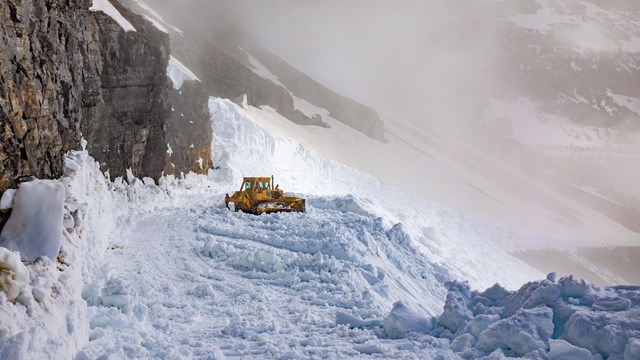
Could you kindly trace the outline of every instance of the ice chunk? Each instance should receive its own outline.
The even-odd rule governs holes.
[[[359,318],[341,311],[337,311],[339,312],[336,312],[336,325],[348,325],[349,328],[355,328],[360,327],[363,322],[363,320]]]
[[[354,349],[359,352],[365,354],[370,355],[377,354],[381,354],[384,352],[383,349],[380,344],[374,343],[370,344],[366,344],[354,345]]]
[[[0,246],[19,252],[22,258],[31,261],[41,256],[46,256],[53,260],[57,258],[62,242],[64,202],[65,187],[58,180],[36,180],[29,182],[22,183],[16,193],[13,211],[0,236]]]
[[[626,347],[624,354],[624,360],[627,360],[640,359],[640,339],[630,339]]]
[[[488,288],[485,292],[481,294],[482,296],[491,300],[495,302],[503,299],[510,295],[510,292],[498,284],[494,284],[491,288]]]
[[[606,312],[593,312],[577,311],[570,317],[565,326],[563,338],[575,345],[586,348],[593,352],[599,352],[603,357],[607,358],[613,354],[620,355],[624,352],[627,345],[628,339],[635,329],[640,328],[640,322],[638,322],[637,311],[631,313],[621,318],[614,317]]]
[[[438,320],[438,324],[447,328],[453,332],[457,331],[461,324],[473,318],[473,315],[467,306],[471,295],[468,284],[456,282],[446,283],[449,289],[444,307],[444,311]]]
[[[396,302],[390,314],[384,319],[383,323],[385,332],[389,338],[396,339],[405,337],[409,333],[415,332],[417,333],[428,334],[431,330],[433,326],[433,321],[423,316],[416,313],[401,302]]]
[[[110,278],[106,283],[102,291],[102,305],[106,307],[114,307],[120,309],[122,312],[127,313],[133,309],[133,298],[130,294],[130,287],[120,279],[116,278]]]
[[[79,171],[80,170],[80,166],[70,157],[65,157],[64,162],[65,170],[65,174],[70,175]]]
[[[247,94],[244,94],[237,98],[236,97],[236,102],[242,109],[247,110],[249,109],[248,100]]]
[[[576,298],[580,298],[593,293],[593,291],[590,284],[588,284],[583,280],[580,281],[574,280],[572,276],[568,276],[570,277],[560,279],[561,288],[560,291],[562,297],[565,298],[571,297]]]
[[[609,297],[603,297],[596,300],[592,306],[593,310],[606,311],[621,311],[628,310],[631,306],[631,300],[627,299],[616,296]]]
[[[487,352],[491,352],[497,349],[511,349],[517,356],[522,356],[534,350],[546,347],[545,343],[551,337],[554,327],[552,320],[553,312],[550,308],[544,306],[537,308],[520,310],[513,316],[493,324],[480,334],[478,338],[478,348],[483,351]]]
[[[7,189],[2,195],[1,199],[0,200],[0,211],[6,211],[10,210],[13,206],[16,190],[14,189]]]
[[[199,298],[211,298],[215,296],[215,292],[209,283],[203,283],[199,284],[189,291],[188,294]]]
[[[590,351],[586,349],[575,346],[571,344],[564,340],[558,339],[550,339],[549,342],[550,347],[549,356],[552,360],[563,360],[586,359],[591,359],[592,355]]]
[[[471,321],[470,326],[470,330],[472,335],[476,337],[483,331],[487,328],[492,324],[500,320],[499,315],[495,314],[489,314],[487,315],[478,315]]]
[[[453,352],[458,353],[462,353],[469,349],[475,344],[475,339],[470,333],[466,333],[460,336],[459,336],[452,341],[449,347]]]
[[[119,11],[107,0],[93,0],[93,4],[90,8],[91,11],[101,11],[108,15],[112,18],[126,31],[136,31],[135,27],[131,23],[125,19]]]
[[[28,285],[29,281],[29,273],[27,269],[21,261],[18,254],[0,246],[0,291],[2,291],[6,294],[7,300],[12,302],[16,300],[20,294],[22,287]]]

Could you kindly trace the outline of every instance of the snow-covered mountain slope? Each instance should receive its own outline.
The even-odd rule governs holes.
[[[385,184],[373,177],[341,163],[315,149],[341,151],[339,143],[323,142],[340,133],[332,130],[323,135],[306,133],[307,137],[298,136],[299,142],[295,140],[296,133],[289,134],[284,130],[307,129],[322,130],[318,128],[298,126],[280,117],[275,112],[251,107],[246,110],[227,100],[212,99],[210,103],[214,133],[213,163],[220,168],[213,176],[222,183],[228,181],[229,192],[239,186],[243,176],[275,175],[275,180],[286,190],[296,193],[326,196],[348,196],[373,216],[380,217],[388,229],[400,223],[416,244],[422,248],[430,262],[442,264],[452,271],[455,277],[468,280],[477,287],[489,286],[498,279],[509,287],[516,286],[524,280],[534,278],[541,275],[513,258],[508,252],[527,246],[542,247],[552,247],[556,239],[515,232],[509,228],[502,228],[490,223],[465,216],[424,200],[414,194]],[[362,155],[365,148],[358,148],[359,140],[353,142],[352,153]],[[516,275],[523,280],[509,284],[512,280],[504,274]],[[347,130],[342,136],[357,136],[355,131]],[[371,146],[370,151],[380,151],[385,150]],[[518,274],[514,274],[510,269],[519,269]],[[341,158],[337,152],[334,158]]]
[[[65,236],[61,266],[40,260],[24,269],[11,260],[17,253],[3,254],[2,267],[17,274],[19,294],[16,302],[0,295],[0,316],[3,326],[0,350],[4,359],[20,357],[96,359],[105,357],[126,358],[357,358],[371,355],[387,358],[502,358],[506,355],[543,357],[552,354],[637,356],[637,323],[631,319],[638,309],[636,288],[604,289],[569,279],[531,283],[512,293],[496,285],[484,292],[470,291],[469,285],[447,281],[455,279],[469,280],[475,290],[498,281],[515,290],[523,281],[543,276],[507,254],[509,240],[528,236],[469,219],[424,202],[311,150],[289,138],[282,138],[260,123],[270,113],[256,108],[245,110],[227,100],[210,99],[216,137],[213,146],[220,168],[209,177],[190,175],[183,179],[166,176],[158,187],[148,179],[107,180],[86,152],[71,153],[66,164]],[[261,174],[277,171],[280,187],[306,195],[308,212],[257,216],[227,211],[222,201],[223,193],[235,189],[242,176]],[[315,182],[298,181],[302,175],[319,179]],[[415,204],[410,212],[404,211],[407,201]],[[586,344],[583,339],[600,339]]]
[[[435,58],[472,50],[460,45],[455,52],[448,46],[464,28],[479,38],[491,35],[492,40],[508,28],[495,53],[507,58],[494,62],[489,69],[508,84],[494,92],[492,79],[486,79],[478,72],[468,75],[488,88],[481,101],[467,93],[466,88],[455,81],[459,76],[451,76],[451,81],[437,81],[437,95],[432,100],[413,103],[396,112],[392,95],[373,105],[383,115],[384,127],[375,126],[377,136],[362,136],[368,122],[360,122],[358,132],[342,117],[336,121],[339,95],[328,96],[326,91],[313,92],[315,82],[261,46],[245,40],[236,32],[228,31],[212,36],[197,49],[180,34],[174,32],[172,40],[183,54],[181,58],[196,67],[204,82],[212,84],[211,90],[232,98],[245,93],[249,104],[271,104],[274,109],[249,108],[252,117],[271,132],[285,138],[290,138],[323,156],[348,165],[382,182],[461,213],[534,233],[538,237],[556,240],[511,241],[510,250],[557,248],[572,251],[575,246],[636,246],[640,237],[640,227],[635,220],[640,213],[634,206],[633,164],[640,152],[633,133],[589,123],[571,115],[575,106],[599,113],[599,109],[567,99],[574,89],[580,97],[582,87],[605,83],[610,84],[610,91],[603,89],[594,95],[591,105],[603,103],[613,109],[615,104],[599,95],[627,94],[616,101],[632,106],[634,99],[622,88],[628,79],[585,70],[581,73],[560,71],[571,62],[583,61],[602,69],[611,67],[616,59],[596,54],[583,54],[579,61],[571,48],[561,44],[557,32],[574,25],[557,23],[562,19],[547,19],[544,14],[561,10],[537,12],[538,8],[557,7],[558,3],[506,1],[477,4],[474,12],[458,4],[451,5],[443,18],[438,20],[446,37],[432,47]],[[459,109],[478,110],[468,124],[459,125],[460,131],[438,130],[424,125],[432,122],[452,122],[454,130]],[[543,32],[520,24],[516,15],[530,16],[540,21],[553,21]],[[585,10],[593,18],[601,15],[590,7],[581,5],[567,8],[570,19],[579,18]],[[171,18],[188,23],[191,31],[208,27],[193,21],[195,15],[187,11]],[[601,19],[635,16],[617,11],[614,6]],[[470,22],[472,15],[485,18],[493,14],[502,20]],[[297,173],[295,184],[320,181]],[[627,112],[621,107],[611,115],[618,119]],[[194,0],[193,9],[205,9],[207,5]],[[159,1],[151,4],[165,10],[171,6]],[[275,175],[287,170],[272,164]],[[474,63],[467,66],[472,70],[480,66],[485,74],[488,69]],[[370,118],[352,113],[349,119]],[[566,81],[554,81],[559,72]],[[542,50],[534,55],[529,45]],[[322,126],[297,126],[295,122]],[[359,191],[353,186],[342,193]],[[612,176],[589,176],[590,172]],[[402,116],[398,113],[412,113],[414,117]],[[563,95],[567,104],[557,102]],[[264,157],[263,162],[270,162],[273,158]],[[419,94],[407,94],[408,99]],[[482,56],[477,62],[484,64]]]
[[[441,133],[425,133],[389,116],[387,120],[389,143],[385,144],[370,140],[335,121],[323,109],[306,105],[305,111],[322,115],[331,128],[303,127],[292,124],[273,111],[254,108],[248,110],[254,120],[280,137],[294,139],[326,157],[342,162],[373,176],[383,182],[460,211],[522,227],[543,234],[572,239],[584,246],[605,245],[634,245],[639,235],[620,224],[585,206],[542,185],[522,174],[462,144],[455,139]],[[361,187],[354,185],[343,190],[359,193]],[[539,242],[529,244],[517,243],[513,246],[539,247]],[[411,213],[411,205],[407,204],[402,213]],[[318,181],[304,176],[304,181]],[[263,144],[265,149],[270,149],[271,144]],[[317,186],[317,191],[322,191],[322,186]]]
[[[634,45],[640,38],[637,22],[640,15],[638,6],[626,1],[581,1],[478,1],[472,5],[462,1],[404,2],[368,4],[366,17],[354,2],[342,6],[333,4],[342,11],[332,11],[326,4],[301,5],[291,0],[262,7],[258,4],[248,6],[249,10],[257,8],[254,19],[244,26],[251,28],[254,21],[257,34],[269,48],[313,76],[329,81],[330,85],[357,99],[363,99],[381,113],[398,113],[403,116],[386,116],[384,128],[389,129],[389,118],[420,132],[433,135],[433,128],[443,130],[449,137],[517,170],[554,193],[562,192],[573,200],[638,233],[638,228],[625,219],[639,216],[640,188],[635,180],[640,140],[637,108],[640,59]],[[248,49],[256,68],[301,97],[317,106],[322,104],[300,94],[279,75],[277,66],[259,52]],[[596,189],[599,195],[623,204],[632,211],[612,207],[580,191],[564,191],[562,184],[544,175],[550,171],[555,177],[576,185]],[[400,172],[391,171],[400,182],[411,183],[411,177],[401,178]],[[475,180],[470,183],[488,193],[494,192]],[[279,16],[285,8],[297,16]],[[299,27],[296,35],[288,36],[290,29]],[[525,206],[514,212],[529,214]],[[460,162],[455,156],[447,164]],[[452,173],[448,181],[457,183]],[[266,27],[270,31],[260,32],[259,27]],[[539,195],[528,195],[536,202]],[[408,155],[400,152],[395,159]]]

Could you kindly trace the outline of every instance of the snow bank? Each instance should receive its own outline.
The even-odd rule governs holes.
[[[20,184],[15,196],[15,201],[11,215],[0,235],[0,246],[20,253],[22,258],[29,261],[33,261],[40,256],[46,256],[53,260],[57,258],[62,242],[62,235],[64,191],[63,184],[56,180],[36,180]]]
[[[555,282],[552,276],[548,280],[526,283],[518,291],[509,292],[497,285],[482,292],[472,291],[466,283],[455,282],[447,284],[449,290],[444,310],[432,327],[427,326],[422,315],[393,316],[398,310],[394,307],[390,315],[396,321],[383,324],[386,336],[393,338],[418,333],[448,340],[451,351],[464,358],[479,358],[499,351],[507,356],[514,357],[562,359],[589,359],[606,358],[635,359],[640,351],[640,287],[602,288],[568,277]],[[398,328],[414,329],[406,332],[397,332]],[[402,308],[403,314],[412,314],[409,310]],[[414,326],[416,321],[426,325],[419,327]]]
[[[93,211],[77,201],[78,191],[85,190],[93,196],[96,192],[88,180],[84,188],[77,187],[72,191],[69,184],[96,176],[103,179],[97,164],[91,166],[73,161],[74,154],[65,162],[67,176],[60,181],[34,181],[21,184],[16,194],[15,205],[10,220],[13,224],[8,224],[3,230],[3,238],[20,239],[12,242],[22,255],[30,260],[25,266],[19,260],[18,254],[0,247],[3,287],[5,292],[0,292],[0,358],[73,358],[78,349],[86,343],[88,338],[88,326],[85,301],[81,297],[85,259],[90,239],[83,223]],[[15,291],[6,290],[12,276],[14,281],[13,285],[19,282],[20,292],[13,302]],[[95,168],[98,173],[91,173]]]
[[[0,246],[0,359],[32,358],[37,359],[72,359],[90,339],[90,309],[86,306],[94,297],[95,290],[106,304],[128,310],[132,303],[128,301],[127,294],[122,292],[117,279],[109,281],[108,273],[103,272],[102,258],[109,249],[115,229],[135,216],[161,206],[171,206],[171,189],[155,186],[150,178],[143,181],[132,177],[129,184],[118,178],[111,183],[100,170],[99,165],[84,151],[70,153],[65,160],[65,176],[59,180],[26,182],[21,184],[16,194],[11,217],[2,232],[3,246],[13,246],[20,254]],[[188,176],[186,180],[169,178],[164,181],[179,190],[183,183],[198,184],[203,181]],[[30,261],[23,264],[19,256],[28,257]],[[34,251],[45,249],[46,255]]]
[[[181,88],[184,81],[200,81],[191,70],[190,70],[173,56],[170,57],[169,63],[167,69],[167,75],[171,80],[173,84],[174,89],[178,90]]]
[[[113,19],[126,31],[136,31],[135,27],[127,20],[123,17],[121,13],[107,0],[93,0],[92,5],[89,10],[94,11],[102,11]]]

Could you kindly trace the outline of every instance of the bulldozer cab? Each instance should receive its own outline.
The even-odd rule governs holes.
[[[260,191],[271,190],[271,178],[244,178],[240,191],[246,190],[247,191],[257,192]]]

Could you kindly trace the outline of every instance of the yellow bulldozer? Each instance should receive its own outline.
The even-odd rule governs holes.
[[[272,187],[274,183],[273,176],[271,178],[267,177],[244,177],[240,190],[235,192],[231,197],[226,193],[225,200],[226,207],[231,210],[259,215],[265,213],[267,214],[281,212],[305,212],[305,199],[295,198],[297,197],[284,196],[283,190],[278,189],[279,186]],[[233,205],[233,209],[229,206]]]

